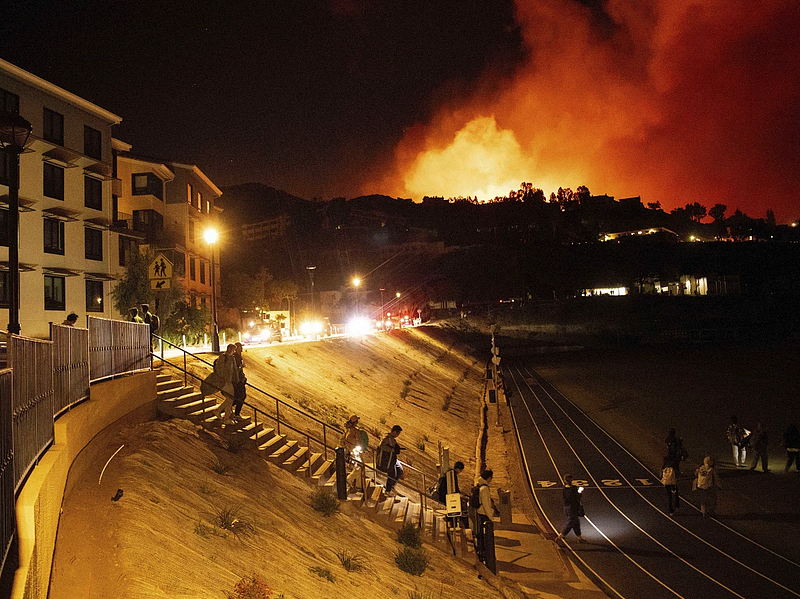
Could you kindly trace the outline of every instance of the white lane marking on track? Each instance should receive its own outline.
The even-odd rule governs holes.
[[[584,416],[602,433],[627,454],[645,470],[651,473],[654,477],[658,479],[657,475],[626,448],[622,445],[600,425],[588,416],[588,414],[558,389],[558,388],[547,380],[547,384],[554,389],[563,398]],[[711,518],[715,523],[743,539],[778,558],[800,569],[800,564],[764,546],[747,536],[715,518]],[[693,503],[683,500],[699,513],[701,511]],[[544,389],[541,385],[537,381],[537,385]],[[552,397],[545,389],[546,392]]]
[[[527,475],[527,479],[535,500],[540,512],[547,521],[553,531],[557,530],[540,503],[538,496],[532,482],[532,478],[526,454],[524,453],[522,442],[514,413],[513,404],[509,402],[509,407],[520,452]],[[575,559],[581,562],[585,568],[589,571],[611,591],[621,599],[626,598],[593,569],[572,547],[567,544],[566,546],[570,551]],[[538,425],[531,415],[531,421],[536,429],[543,444],[544,449],[548,454],[557,474],[561,476],[550,452],[544,441]],[[521,391],[511,372],[511,374],[518,392],[521,397]]]
[[[772,583],[790,593],[800,598],[800,594],[739,560],[695,533],[673,519],[668,520],[692,536],[706,545],[732,561],[767,581]],[[613,463],[610,459],[594,442],[588,435],[574,420],[545,388],[541,385],[538,387],[545,392],[550,399],[573,424],[576,428],[592,445],[598,452],[624,479],[625,477]],[[683,560],[694,569],[727,590],[735,594],[739,595],[725,585],[715,579],[698,568]],[[635,492],[660,515],[666,518],[666,515],[650,501],[641,494],[638,490],[634,488]],[[595,424],[592,419],[581,410],[581,414],[589,421],[605,434],[613,439],[608,433]],[[538,398],[537,392],[530,388],[532,392],[541,406],[552,420],[553,420],[551,415]],[[645,534],[667,550],[676,555],[650,535],[637,526]],[[559,395],[573,405],[575,404],[559,391]],[[572,450],[572,447],[562,433],[562,435]],[[583,466],[582,462],[574,450],[573,451]],[[634,479],[641,482],[648,479]],[[555,425],[558,429],[561,433],[561,428]],[[620,509],[613,506],[621,513]],[[529,370],[525,368],[526,371],[530,374]]]
[[[627,521],[644,535],[664,550],[696,572],[741,599],[746,599],[744,597],[677,554],[650,534],[635,522],[610,499],[603,487],[598,486],[598,490],[612,507]],[[594,480],[587,466],[569,441],[560,427],[555,421],[549,410],[544,406],[534,390],[529,386],[531,392],[565,442],[569,447],[575,457],[590,477]],[[564,410],[560,408],[565,415],[573,424],[587,439],[603,458],[627,481],[624,475],[615,467],[611,461],[580,428]],[[672,592],[677,595],[679,594],[639,564],[624,552],[617,548],[627,558],[650,576]],[[550,396],[554,404],[559,407],[557,402]],[[518,371],[521,377],[522,373],[517,366]],[[651,502],[644,500],[655,508]],[[772,581],[781,586],[778,582]],[[532,421],[533,418],[529,411]]]

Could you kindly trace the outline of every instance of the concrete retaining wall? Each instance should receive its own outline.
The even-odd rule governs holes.
[[[19,545],[20,565],[15,575],[11,599],[46,599],[48,595],[50,575],[60,512],[70,470],[78,455],[96,435],[111,425],[120,426],[154,419],[156,415],[156,372],[151,371],[93,384],[90,389],[90,399],[60,417],[55,423],[55,442],[31,473],[17,499],[16,510]],[[76,467],[89,461],[81,459]]]

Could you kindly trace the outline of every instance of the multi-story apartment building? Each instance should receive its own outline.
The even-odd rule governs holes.
[[[172,262],[175,275],[184,291],[188,303],[195,307],[210,305],[211,291],[211,252],[215,251],[216,283],[219,291],[219,275],[218,246],[209,246],[203,235],[207,229],[216,225],[215,200],[221,196],[221,191],[197,166],[149,158],[132,153],[129,145],[114,139],[115,169],[119,189],[116,204],[115,229],[119,234],[119,267],[124,267],[130,252],[145,243],[154,252],[161,252]]]
[[[82,325],[87,314],[111,317],[114,311],[110,297],[114,279],[112,265],[118,262],[116,236],[110,229],[113,217],[111,128],[122,121],[120,117],[7,62],[0,59],[0,109],[22,116],[32,124],[33,129],[25,152],[20,157],[19,186],[20,208],[19,228],[20,292],[20,314],[21,334],[33,337],[48,337],[50,322],[61,323],[70,312],[76,312]],[[8,323],[8,191],[10,162],[3,154],[0,160],[0,323]]]

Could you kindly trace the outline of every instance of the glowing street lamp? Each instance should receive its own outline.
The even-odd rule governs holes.
[[[212,352],[220,352],[219,335],[218,331],[217,318],[216,293],[216,279],[215,256],[215,246],[218,239],[218,234],[217,230],[213,228],[209,228],[204,233],[204,238],[209,247],[211,255],[210,266],[211,270],[210,277],[210,281],[212,289],[211,297],[212,327]]]
[[[33,126],[25,119],[19,115],[4,111],[0,111],[0,148],[9,158],[8,162],[9,170],[8,184],[9,190],[9,204],[7,231],[8,237],[9,274],[8,278],[9,296],[9,323],[7,329],[9,333],[19,335],[21,328],[19,321],[20,297],[19,262],[19,155],[23,153]]]

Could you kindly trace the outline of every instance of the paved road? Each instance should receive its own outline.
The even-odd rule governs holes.
[[[557,532],[564,524],[561,481],[566,473],[573,474],[578,484],[586,488],[583,499],[587,516],[582,521],[583,535],[589,542],[579,545],[572,534],[567,538],[567,547],[577,561],[595,576],[609,595],[626,599],[701,598],[779,599],[800,597],[800,565],[781,554],[779,548],[770,549],[746,537],[717,519],[704,519],[693,505],[684,502],[679,513],[673,519],[666,514],[666,494],[657,474],[653,472],[596,424],[573,403],[523,362],[505,366],[505,385],[513,391],[511,406],[518,437],[533,494],[545,518]]]

